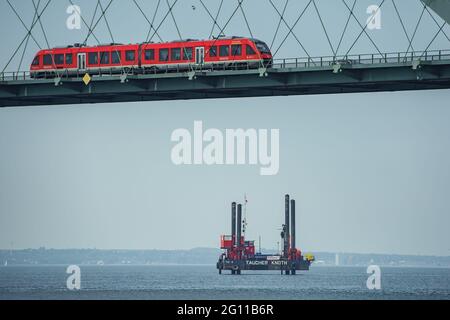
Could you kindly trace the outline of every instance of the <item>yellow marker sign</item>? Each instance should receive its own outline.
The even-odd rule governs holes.
[[[82,79],[86,86],[87,85],[90,83],[91,79],[90,75],[87,73],[86,73]]]

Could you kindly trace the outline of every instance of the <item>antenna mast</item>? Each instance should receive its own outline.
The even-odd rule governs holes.
[[[244,212],[243,216],[244,216],[242,224],[242,232],[244,236],[245,236],[247,224],[247,205],[248,199],[247,201],[246,193],[244,193]]]

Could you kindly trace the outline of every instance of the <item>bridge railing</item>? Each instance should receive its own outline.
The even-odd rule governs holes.
[[[336,56],[307,57],[297,58],[292,58],[274,59],[273,64],[273,68],[301,68],[324,67],[328,67],[337,64],[348,64],[352,65],[357,64],[373,64],[396,63],[405,63],[418,60],[423,61],[450,60],[450,50],[434,50],[432,51],[400,52],[369,54],[346,55]]]
[[[336,64],[346,65],[369,64],[379,64],[406,63],[419,60],[422,61],[431,61],[450,60],[450,50],[433,50],[435,51],[407,52],[400,52],[379,54],[364,54],[337,56],[305,57],[299,58],[294,58],[274,59],[270,67],[279,69],[294,68],[330,67]],[[163,68],[143,69],[123,68],[122,70],[112,69],[106,69],[95,72],[89,71],[90,76],[100,77],[105,76],[113,76],[140,74],[159,74],[191,71],[200,72],[208,72],[232,70],[246,70],[259,67],[257,63],[248,64],[250,63],[243,62],[229,65],[190,65],[188,69],[185,65],[176,65],[166,66]],[[64,69],[60,69],[56,73],[53,71],[41,73],[37,75],[30,74],[30,71],[4,72],[0,72],[0,82],[11,81],[29,80],[34,77],[47,78],[82,78],[87,72],[80,70],[74,74]]]

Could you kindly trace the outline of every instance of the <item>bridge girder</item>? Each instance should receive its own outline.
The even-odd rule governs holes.
[[[259,70],[199,72],[194,79],[190,81],[186,73],[179,73],[162,75],[139,75],[129,76],[126,82],[122,83],[118,76],[109,76],[95,77],[87,86],[78,78],[63,79],[56,87],[54,79],[36,79],[0,82],[0,107],[96,103],[146,101],[179,100],[216,98],[326,94],[365,92],[394,91],[450,88],[450,60],[412,62],[401,63],[344,66],[336,73],[333,67],[269,69],[266,76],[259,77]]]

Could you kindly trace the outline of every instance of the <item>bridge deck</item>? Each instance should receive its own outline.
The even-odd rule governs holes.
[[[439,51],[438,53],[407,57],[399,53],[374,58],[374,55],[358,56],[354,59],[328,60],[324,58],[292,59],[277,60],[272,68],[264,69],[229,70],[205,70],[199,69],[193,72],[183,72],[148,74],[137,74],[125,76],[104,74],[92,76],[91,82],[87,85],[79,77],[48,79],[30,79],[27,73],[0,74],[0,107],[92,103],[147,101],[191,99],[222,98],[324,94],[434,89],[443,89],[450,88],[450,51]]]

